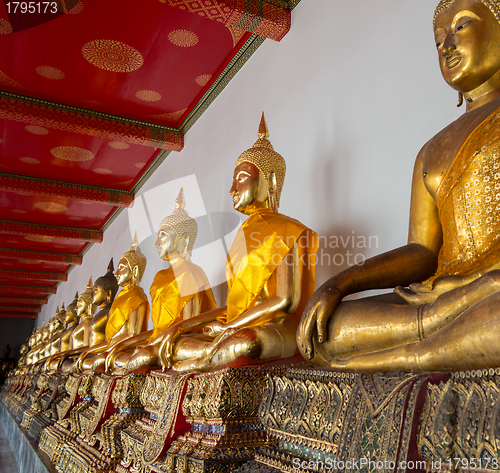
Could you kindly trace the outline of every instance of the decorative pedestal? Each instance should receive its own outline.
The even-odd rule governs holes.
[[[26,422],[29,435],[38,442],[43,429],[53,424],[57,419],[56,403],[64,396],[67,376],[59,374],[52,374],[48,381],[48,386],[44,394],[24,414],[23,422]]]
[[[39,375],[35,375],[31,377],[31,379],[27,377],[25,381],[26,384],[23,390],[22,389],[16,397],[16,401],[14,403],[12,414],[15,418],[18,423],[22,422],[24,416],[24,412],[31,407],[32,400],[36,395],[39,388],[38,383]]]
[[[277,445],[267,447],[257,453],[255,461],[237,471],[242,472],[285,472],[334,471],[398,472],[408,470],[419,471],[417,461],[421,460],[416,451],[416,436],[419,416],[423,405],[427,383],[446,379],[448,375],[430,375],[410,373],[362,374],[336,372],[314,368],[291,369],[283,376],[271,376],[260,409],[260,419],[268,430],[270,438],[275,440]]]
[[[500,470],[500,368],[488,370],[454,373],[449,380],[438,385],[429,385],[418,438],[418,449],[426,464],[427,472],[439,472],[444,473],[457,471],[480,472]]]
[[[116,379],[105,375],[95,375],[92,390],[92,397],[85,398],[70,411],[70,419],[72,438],[67,440],[60,454],[56,464],[56,470],[61,473],[91,471],[100,467],[95,461],[99,455],[97,434],[100,426],[112,414],[116,412],[111,402],[111,395]]]
[[[76,437],[76,433],[71,432],[70,426],[69,415],[72,408],[79,402],[91,396],[94,377],[89,375],[72,374],[68,376],[65,387],[66,393],[62,399],[56,405],[57,416],[59,420],[54,424],[46,428],[41,432],[39,446],[42,451],[47,454],[52,463],[57,463],[61,452],[65,444]]]
[[[123,451],[123,459],[115,470],[120,473],[130,472],[143,473],[148,465],[162,456],[175,437],[184,433],[190,428],[180,410],[185,394],[187,381],[192,375],[180,373],[166,372],[168,373],[154,372],[148,374],[140,397],[145,412],[141,416],[121,432]]]
[[[121,431],[137,419],[143,412],[139,397],[146,375],[138,374],[133,374],[125,377],[113,378],[105,376],[96,377],[93,389],[94,401],[81,403],[72,410],[70,415],[72,432],[79,435],[67,441],[56,463],[56,469],[62,473],[72,472],[85,473],[100,473],[113,470],[116,465],[122,457],[122,448],[120,435]]]
[[[258,417],[258,410],[263,396],[268,374],[278,376],[284,373],[286,366],[254,366],[223,369],[217,372],[194,375],[188,382],[188,388],[183,404],[183,412],[191,426],[190,432],[177,438],[172,444],[163,460],[149,463],[145,471],[154,473],[179,471],[188,472],[229,472],[235,470],[242,463],[251,459],[268,443],[268,435]]]

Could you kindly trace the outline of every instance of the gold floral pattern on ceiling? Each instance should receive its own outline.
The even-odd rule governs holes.
[[[9,77],[1,71],[0,72],[0,86],[5,86],[19,89],[23,89],[23,87],[18,83]]]
[[[13,32],[12,26],[11,26],[10,22],[2,18],[1,20],[0,18],[0,34],[9,34]]]
[[[111,170],[103,168],[95,168],[97,169],[93,169],[93,172],[97,174],[104,175],[108,175],[114,173]]]
[[[113,141],[108,143],[108,146],[114,149],[127,149],[131,146],[129,144],[121,141]]]
[[[49,213],[61,213],[67,211],[68,209],[69,208],[64,205],[53,202],[38,202],[34,204],[36,208]]]
[[[25,127],[25,130],[29,132],[30,133],[38,135],[47,135],[49,132],[50,131],[46,128],[39,126],[33,125],[29,125]]]
[[[37,74],[45,78],[53,80],[59,80],[64,79],[65,75],[63,71],[57,68],[51,66],[41,65],[43,66],[38,66],[36,69]]]
[[[155,102],[161,100],[162,97],[161,94],[155,91],[151,90],[138,90],[135,95],[138,99],[144,101],[151,102]]]
[[[40,164],[40,162],[38,159],[29,157],[22,157],[21,156],[20,161],[27,164]]]
[[[210,74],[206,74],[202,75],[199,75],[195,80],[196,83],[201,86],[205,86],[210,80],[212,77],[212,75]]]
[[[83,56],[88,62],[97,67],[107,71],[125,73],[132,72],[142,67],[144,60],[140,52],[125,43],[113,40],[104,40],[94,40],[87,43],[82,47],[82,52]]]
[[[155,115],[151,115],[151,118],[154,118],[169,121],[175,121],[179,120],[181,116],[185,113],[187,109],[185,107],[185,109],[174,112],[166,113]]]
[[[55,157],[62,160],[80,162],[92,160],[94,158],[94,154],[91,152],[82,148],[67,146],[62,146],[51,149],[51,154]]]
[[[68,10],[69,9],[65,9],[65,13],[68,14],[78,14],[82,12],[84,7],[82,0],[80,0],[74,7]],[[64,1],[63,4],[64,6]]]
[[[168,38],[171,43],[177,46],[182,47],[192,47],[196,45],[199,40],[197,35],[193,32],[185,30],[174,30],[169,33]]]
[[[52,237],[37,235],[29,235],[24,237],[27,240],[37,242],[50,242],[54,239]]]

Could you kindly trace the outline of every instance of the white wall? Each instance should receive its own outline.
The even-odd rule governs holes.
[[[300,220],[333,242],[335,237],[344,237],[345,248],[319,248],[324,262],[317,267],[317,285],[347,266],[347,252],[369,256],[406,244],[411,177],[414,158],[422,145],[463,111],[456,108],[456,93],[448,88],[440,76],[432,31],[432,16],[437,0],[410,2],[390,0],[303,0],[292,13],[292,30],[279,44],[267,39],[188,133],[184,150],[170,155],[140,192],[149,199],[148,191],[162,185],[165,194],[146,204],[149,214],[165,216],[171,212],[179,185],[170,181],[185,177],[187,210],[194,213],[213,212],[233,212],[229,192],[236,157],[255,142],[261,111],[265,111],[273,146],[287,160],[287,172],[280,211]],[[91,275],[95,278],[104,274],[110,256],[117,258],[130,247],[129,213],[125,210],[105,233],[103,243],[95,246],[85,255],[83,265],[74,269],[45,307],[38,321],[39,325],[54,314],[56,306],[71,301],[76,290],[82,291]],[[147,292],[156,272],[165,267],[153,247],[154,236],[140,244],[149,260],[142,285]],[[219,216],[212,241],[229,232],[235,224],[228,215]],[[372,237],[371,248],[356,248],[346,237]],[[138,195],[132,222],[139,222],[141,199]],[[136,223],[142,235],[150,233],[147,223]],[[158,226],[158,218],[151,217],[151,224]],[[216,294],[222,299],[224,291],[219,287]],[[214,268],[211,262],[207,271],[212,275]]]

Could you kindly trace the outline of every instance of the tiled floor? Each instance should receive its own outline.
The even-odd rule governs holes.
[[[0,473],[20,473],[9,446],[5,433],[3,429],[0,424]],[[28,473],[27,471],[22,473]]]

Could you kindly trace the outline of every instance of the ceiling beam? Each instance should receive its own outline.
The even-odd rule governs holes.
[[[17,294],[56,294],[56,287],[29,286],[21,285],[8,285],[0,284],[0,293],[7,292],[14,295]]]
[[[291,26],[291,11],[288,2],[280,2],[282,6],[278,6],[276,1],[271,3],[267,0],[213,0],[207,5],[202,1],[193,2],[192,0],[164,0],[163,3],[173,6],[221,23],[230,28],[238,28],[268,38],[279,41],[287,34]]]
[[[25,223],[0,220],[0,233],[7,234],[13,234],[27,236],[38,236],[50,238],[57,238],[101,243],[103,238],[103,233],[100,231],[77,228],[65,227],[58,227],[54,226]]]
[[[95,111],[48,101],[4,91],[0,91],[0,118],[55,129],[91,136],[121,141],[131,144],[135,144],[176,151],[182,151],[184,143],[184,137],[180,132],[173,128],[112,115]]]
[[[38,318],[38,314],[29,315],[15,314],[6,314],[0,313],[0,318],[9,318],[24,319],[28,319],[37,320]]]
[[[21,298],[15,297],[10,297],[0,296],[0,305],[20,304],[23,305],[44,305],[48,303],[48,299],[32,298],[25,297]]]
[[[0,278],[8,278],[20,280],[52,281],[58,281],[65,282],[68,278],[66,274],[60,273],[45,272],[25,271],[20,270],[0,269]]]
[[[134,196],[130,193],[122,191],[92,186],[88,186],[31,177],[26,177],[4,173],[0,173],[0,190],[28,192],[33,195],[59,197],[92,203],[99,203],[107,205],[123,207],[133,207]]]
[[[4,248],[0,248],[0,258],[17,259],[23,259],[28,260],[68,264],[73,265],[82,265],[82,257],[70,255],[54,253],[33,251]]]
[[[41,308],[29,307],[7,306],[0,306],[0,313],[15,313],[32,314],[36,314],[41,312]]]

